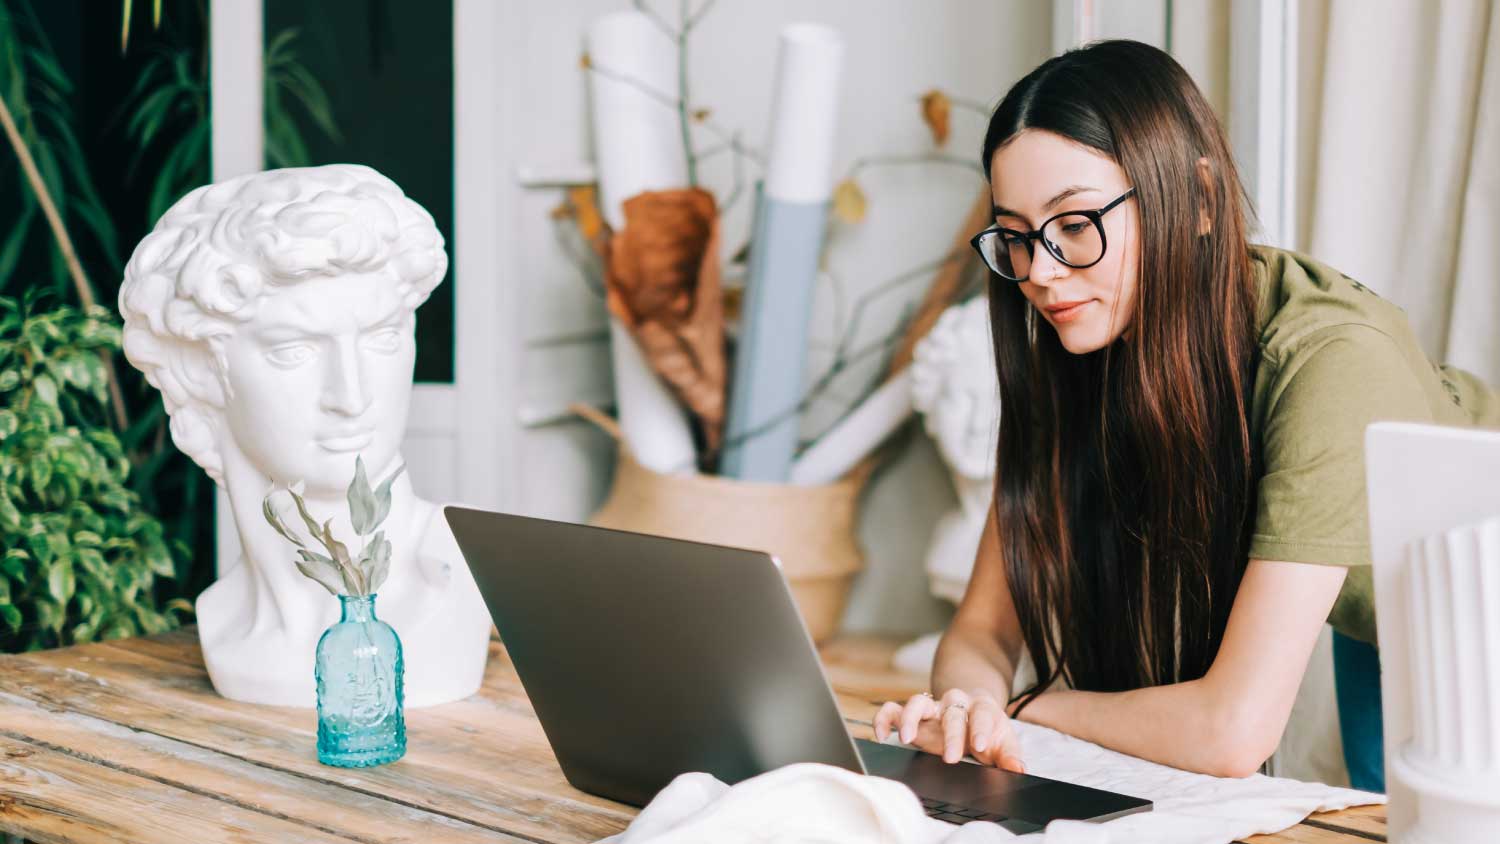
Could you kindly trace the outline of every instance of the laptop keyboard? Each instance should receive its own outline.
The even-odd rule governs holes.
[[[928,816],[954,824],[963,824],[972,821],[983,821],[994,822],[1011,832],[1019,834],[1043,830],[1041,825],[1018,819],[1012,819],[1002,815],[948,803],[929,798],[920,798],[921,805]]]

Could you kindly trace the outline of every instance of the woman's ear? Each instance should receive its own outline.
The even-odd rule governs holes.
[[[1207,157],[1199,157],[1196,168],[1198,175],[1202,182],[1204,196],[1209,197],[1213,195],[1211,166]],[[1206,205],[1200,205],[1198,236],[1206,236],[1212,229],[1212,221]]]

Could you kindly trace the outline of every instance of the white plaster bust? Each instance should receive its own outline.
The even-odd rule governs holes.
[[[415,311],[446,273],[447,257],[432,218],[388,179],[368,167],[343,164],[259,172],[196,189],[172,206],[137,247],[128,265],[120,295],[126,356],[162,394],[174,443],[227,491],[244,555],[222,567],[220,578],[196,600],[198,630],[213,687],[224,697],[255,703],[313,707],[315,646],[323,631],[339,618],[339,602],[295,567],[293,548],[266,523],[261,504],[270,487],[302,482],[310,512],[320,521],[333,518],[335,535],[354,539],[345,495],[359,454],[374,484],[398,467],[413,378]],[[485,665],[491,619],[438,506],[416,497],[405,472],[392,488],[392,507],[383,528],[394,549],[388,579],[379,591],[376,612],[402,639],[407,705],[422,706],[464,698],[479,689]]]
[[[934,440],[954,482],[960,506],[939,518],[924,563],[933,595],[957,604],[967,587],[992,495],[1000,407],[986,296],[980,296],[946,310],[928,334],[915,347],[911,366],[913,407],[923,415],[924,427]],[[929,671],[939,634],[931,634],[899,650],[896,664],[917,671]]]

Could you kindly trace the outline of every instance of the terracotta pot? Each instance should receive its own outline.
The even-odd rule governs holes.
[[[768,551],[779,559],[800,612],[814,641],[822,643],[837,631],[855,575],[865,564],[855,537],[857,509],[862,488],[873,470],[874,461],[868,460],[834,483],[815,486],[757,483],[701,474],[663,475],[639,464],[620,442],[612,487],[604,504],[589,521],[593,525],[707,543]],[[607,416],[578,410],[583,414],[618,439],[618,429]]]

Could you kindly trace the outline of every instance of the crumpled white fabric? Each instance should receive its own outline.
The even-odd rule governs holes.
[[[846,844],[986,844],[1010,841],[1052,844],[1227,844],[1235,839],[1283,830],[1317,812],[1385,802],[1384,795],[1260,775],[1231,780],[1187,772],[1127,756],[1037,725],[1016,722],[1029,773],[1153,800],[1155,809],[1100,824],[1054,820],[1044,832],[1019,837],[992,823],[974,822],[960,827],[926,817],[915,795],[901,783],[815,763],[791,764],[730,787],[706,773],[685,773],[667,785],[623,833],[602,840],[599,844]]]

